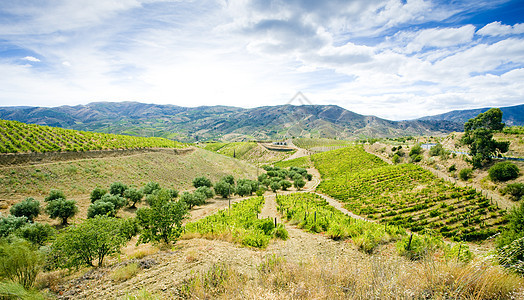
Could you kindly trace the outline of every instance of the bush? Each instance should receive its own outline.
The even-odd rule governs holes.
[[[202,177],[198,177],[194,178],[193,182],[193,186],[196,188],[203,187],[212,187],[212,185],[211,180],[204,176],[200,176]]]
[[[283,190],[285,191],[286,190],[292,186],[292,183],[287,180],[282,180],[279,182],[282,189]]]
[[[272,191],[276,193],[281,187],[280,183],[276,181],[272,181],[274,182],[271,182],[270,187]]]
[[[463,168],[465,169],[461,169],[459,173],[459,178],[464,181],[465,181],[471,178],[473,173],[473,169],[469,168]]]
[[[108,202],[112,203],[114,206],[114,210],[117,211],[121,208],[125,206],[127,204],[127,200],[124,198],[118,195],[110,194],[105,194],[99,201]]]
[[[97,216],[105,216],[114,217],[116,214],[115,206],[112,202],[108,202],[101,200],[97,200],[88,207],[87,213],[87,217],[89,218],[93,218]]]
[[[159,184],[155,182],[151,181],[152,182],[147,183],[144,187],[142,191],[145,195],[149,195],[154,193],[156,191],[161,189]]]
[[[510,162],[499,162],[492,166],[488,171],[490,179],[494,181],[505,181],[517,178],[518,177],[520,172],[518,167],[514,164]]]
[[[48,224],[36,223],[30,223],[32,224],[27,224],[15,231],[16,235],[36,245],[40,245],[41,246],[53,236],[55,235],[56,231],[53,227]]]
[[[128,187],[124,184],[120,182],[115,182],[110,185],[110,194],[122,197],[124,196],[124,192],[126,191]]]
[[[398,164],[400,161],[400,156],[397,154],[396,154],[392,157],[392,161],[394,164]]]
[[[68,224],[67,223],[68,218],[72,217],[78,212],[78,208],[76,205],[76,201],[74,200],[57,199],[49,202],[45,210],[48,215],[53,219],[58,218],[62,219],[62,225]]]
[[[501,192],[505,195],[505,194],[509,194],[512,200],[517,201],[523,198],[524,196],[524,183],[511,183],[513,184],[509,184],[504,188],[503,188]]]
[[[93,203],[98,200],[102,198],[101,197],[107,193],[107,190],[104,189],[99,187],[97,187],[91,192],[90,197],[91,203]]]
[[[14,205],[10,208],[10,212],[12,216],[20,217],[24,216],[31,222],[39,215],[41,211],[40,202],[30,197],[25,199],[25,200]]]
[[[207,186],[200,186],[202,187],[198,187],[195,192],[197,192],[201,193],[205,195],[206,199],[210,199],[214,197],[215,195],[214,191],[209,187]]]
[[[48,202],[59,199],[66,199],[66,197],[64,193],[60,190],[53,189],[49,192],[51,193],[46,197],[44,199],[45,202]]]
[[[301,178],[297,180],[295,180],[293,184],[296,189],[299,190],[303,188],[305,186],[306,182]]]
[[[142,243],[153,242],[159,242],[161,241],[167,244],[171,241],[176,241],[181,234],[182,220],[186,218],[188,213],[186,204],[183,200],[177,201],[173,201],[159,193],[159,197],[153,202],[151,208],[141,208],[137,210],[136,217],[138,223],[142,228],[142,232],[138,241]]]
[[[17,239],[8,244],[6,240],[0,243],[0,276],[9,280],[20,284],[25,288],[31,288],[33,285],[37,275],[40,271],[44,261],[42,253],[33,249],[32,245],[26,241]]]
[[[457,169],[456,170],[456,166],[457,165],[453,164],[449,167],[448,168],[448,172],[451,172],[449,173],[456,171]]]
[[[142,199],[144,195],[141,191],[134,188],[128,188],[124,193],[124,197],[129,200],[128,201],[132,203],[131,207],[134,208],[136,207],[136,203],[139,203]]]
[[[400,255],[404,256],[412,260],[419,260],[426,257],[434,252],[441,247],[443,242],[441,238],[427,234],[419,235],[413,233],[411,237],[406,237],[399,241],[396,246],[398,251]]]
[[[23,216],[21,217],[16,217],[12,215],[10,215],[6,217],[0,217],[0,237],[6,237],[13,233],[18,229],[22,227],[27,224],[27,218]]]
[[[223,180],[221,180],[215,184],[214,189],[216,193],[224,198],[228,198],[234,190],[234,186],[233,186],[229,183]]]
[[[250,184],[246,183],[242,184],[237,185],[236,190],[236,194],[242,197],[253,194],[252,193],[252,189]]]
[[[77,267],[83,265],[94,266],[93,262],[97,259],[97,265],[101,266],[105,257],[112,254],[119,253],[121,248],[126,244],[129,239],[122,232],[122,228],[124,224],[124,220],[103,216],[96,216],[95,218],[89,219],[78,225],[69,227],[62,233],[58,235],[56,240],[52,246],[52,255],[57,258],[56,263],[58,267]]]

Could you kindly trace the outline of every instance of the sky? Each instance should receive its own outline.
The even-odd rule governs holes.
[[[451,110],[524,104],[524,1],[490,0],[286,0],[163,0],[1,0],[0,5],[0,106],[52,106],[84,104],[102,101],[133,101],[184,106],[221,105],[249,107],[286,104],[300,91],[312,104],[333,104],[361,114],[372,115],[392,120],[410,119],[447,112]]]

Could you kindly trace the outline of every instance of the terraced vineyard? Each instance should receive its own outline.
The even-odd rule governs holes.
[[[215,214],[188,224],[185,226],[186,236],[197,235],[205,238],[216,239],[223,239],[244,245],[259,248],[265,248],[273,236],[281,238],[287,238],[287,231],[280,225],[275,228],[272,219],[258,219],[258,215],[261,211],[264,204],[264,197],[254,197],[234,204],[232,205],[231,209],[224,209]]]
[[[412,164],[390,165],[383,166],[357,148],[342,149],[353,153],[346,155],[352,159],[338,165],[332,163],[341,154],[334,151],[323,153],[323,160],[315,159],[315,165],[323,175],[324,179],[317,190],[343,202],[348,210],[371,219],[376,219],[384,223],[401,226],[416,232],[426,228],[431,228],[439,232],[444,236],[460,240],[475,240],[484,239],[500,231],[506,222],[505,211],[500,210],[492,201],[473,189],[463,188],[435,177],[432,173]]]
[[[315,167],[318,169],[324,180],[330,178],[339,177],[347,173],[370,169],[376,167],[388,165],[386,163],[376,156],[368,153],[360,146],[353,146],[322,153],[312,155],[311,159],[314,163]]]
[[[325,138],[297,138],[293,140],[293,144],[298,147],[301,148],[314,151],[323,148],[332,148],[345,147],[352,144],[352,142],[343,140],[337,140]]]
[[[248,152],[257,146],[257,142],[234,142],[230,143],[210,143],[205,145],[204,149],[222,154],[228,156],[232,157],[241,158],[245,156]]]
[[[359,248],[365,252],[372,252],[378,245],[388,243],[399,239],[407,234],[405,230],[398,226],[385,226],[375,223],[354,219],[344,214],[330,205],[318,195],[310,193],[295,193],[276,197],[278,208],[284,218],[301,228],[311,232],[318,233],[322,232],[328,234],[326,235],[335,240],[351,238]]]
[[[310,168],[311,166],[311,161],[309,156],[303,156],[305,157],[294,158],[296,159],[286,160],[280,161],[274,164],[275,167],[286,168],[288,168],[292,166],[302,168]]]
[[[100,133],[71,130],[67,129],[29,124],[14,121],[0,120],[0,153],[52,152],[67,151],[83,151],[113,149],[152,148],[183,148],[188,145],[162,138],[150,138]]]

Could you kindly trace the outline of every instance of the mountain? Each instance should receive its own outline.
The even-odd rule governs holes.
[[[463,124],[470,119],[490,109],[491,108],[479,108],[481,109],[461,110],[457,110],[437,115],[424,117],[417,120],[449,121]],[[506,125],[513,126],[524,126],[524,104],[514,106],[506,107],[502,107],[500,108],[503,113],[503,121]]]
[[[206,106],[191,108],[172,105],[162,105],[133,102],[98,102],[85,105],[52,107],[0,107],[0,119],[13,120],[29,123],[82,130],[143,136],[159,136],[187,142],[202,140],[220,139],[230,141],[280,139],[288,137],[322,137],[346,139],[352,138],[393,137],[411,135],[434,135],[462,130],[462,125],[449,121],[422,120],[404,121],[391,121],[372,116],[366,116],[355,113],[334,105],[304,105],[298,106],[288,105],[259,107],[250,109],[224,106]]]

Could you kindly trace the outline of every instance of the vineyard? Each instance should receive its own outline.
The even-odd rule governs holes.
[[[95,150],[118,149],[147,148],[184,148],[188,145],[162,138],[150,138],[100,133],[81,131],[23,123],[15,121],[0,120],[0,153],[24,153],[33,152],[37,153],[48,152],[71,151],[77,152]]]
[[[211,239],[222,239],[235,242],[243,245],[258,248],[265,248],[273,237],[281,238],[283,239],[287,238],[287,232],[280,223],[276,228],[272,219],[258,219],[258,215],[264,205],[264,197],[253,197],[234,204],[228,209],[221,210],[215,214],[191,223],[188,223],[185,227],[186,236],[194,237],[194,235]]]
[[[278,196],[277,199],[278,208],[282,216],[292,224],[297,224],[298,227],[314,233],[324,233],[331,238],[335,240],[344,239],[352,239],[359,249],[370,254],[379,245],[398,240],[407,234],[405,230],[398,226],[390,225],[383,225],[376,223],[359,220],[346,215],[336,209],[318,195],[309,193],[295,193],[288,195]]]
[[[325,138],[297,138],[293,140],[293,144],[298,147],[301,148],[314,151],[323,151],[320,149],[326,149],[328,148],[332,150],[338,148],[346,147],[354,143],[348,141],[342,140],[337,140]]]
[[[205,145],[204,149],[222,154],[231,157],[242,158],[251,150],[257,146],[257,142],[234,142],[230,143],[210,143]]]
[[[286,168],[292,167],[305,168],[309,168],[311,167],[311,163],[310,156],[303,156],[305,157],[294,158],[296,159],[286,160],[280,161],[274,164],[275,167]]]
[[[435,177],[432,173],[412,164],[386,165],[379,163],[367,153],[358,148],[348,148],[343,151],[351,150],[352,154],[346,154],[345,163],[338,165],[334,163],[341,154],[334,151],[321,154],[324,159],[314,159],[316,167],[321,171],[323,175],[328,174],[319,186],[317,190],[343,202],[348,210],[371,219],[376,219],[383,223],[409,228],[413,231],[420,231],[426,228],[430,228],[440,232],[443,236],[461,240],[475,240],[484,239],[500,231],[506,222],[505,213],[489,199],[472,189],[460,187]]]
[[[312,155],[311,159],[322,176],[323,180],[335,177],[339,177],[344,174],[386,165],[386,163],[376,156],[368,153],[360,146],[355,146],[353,147],[348,147],[327,152]]]

